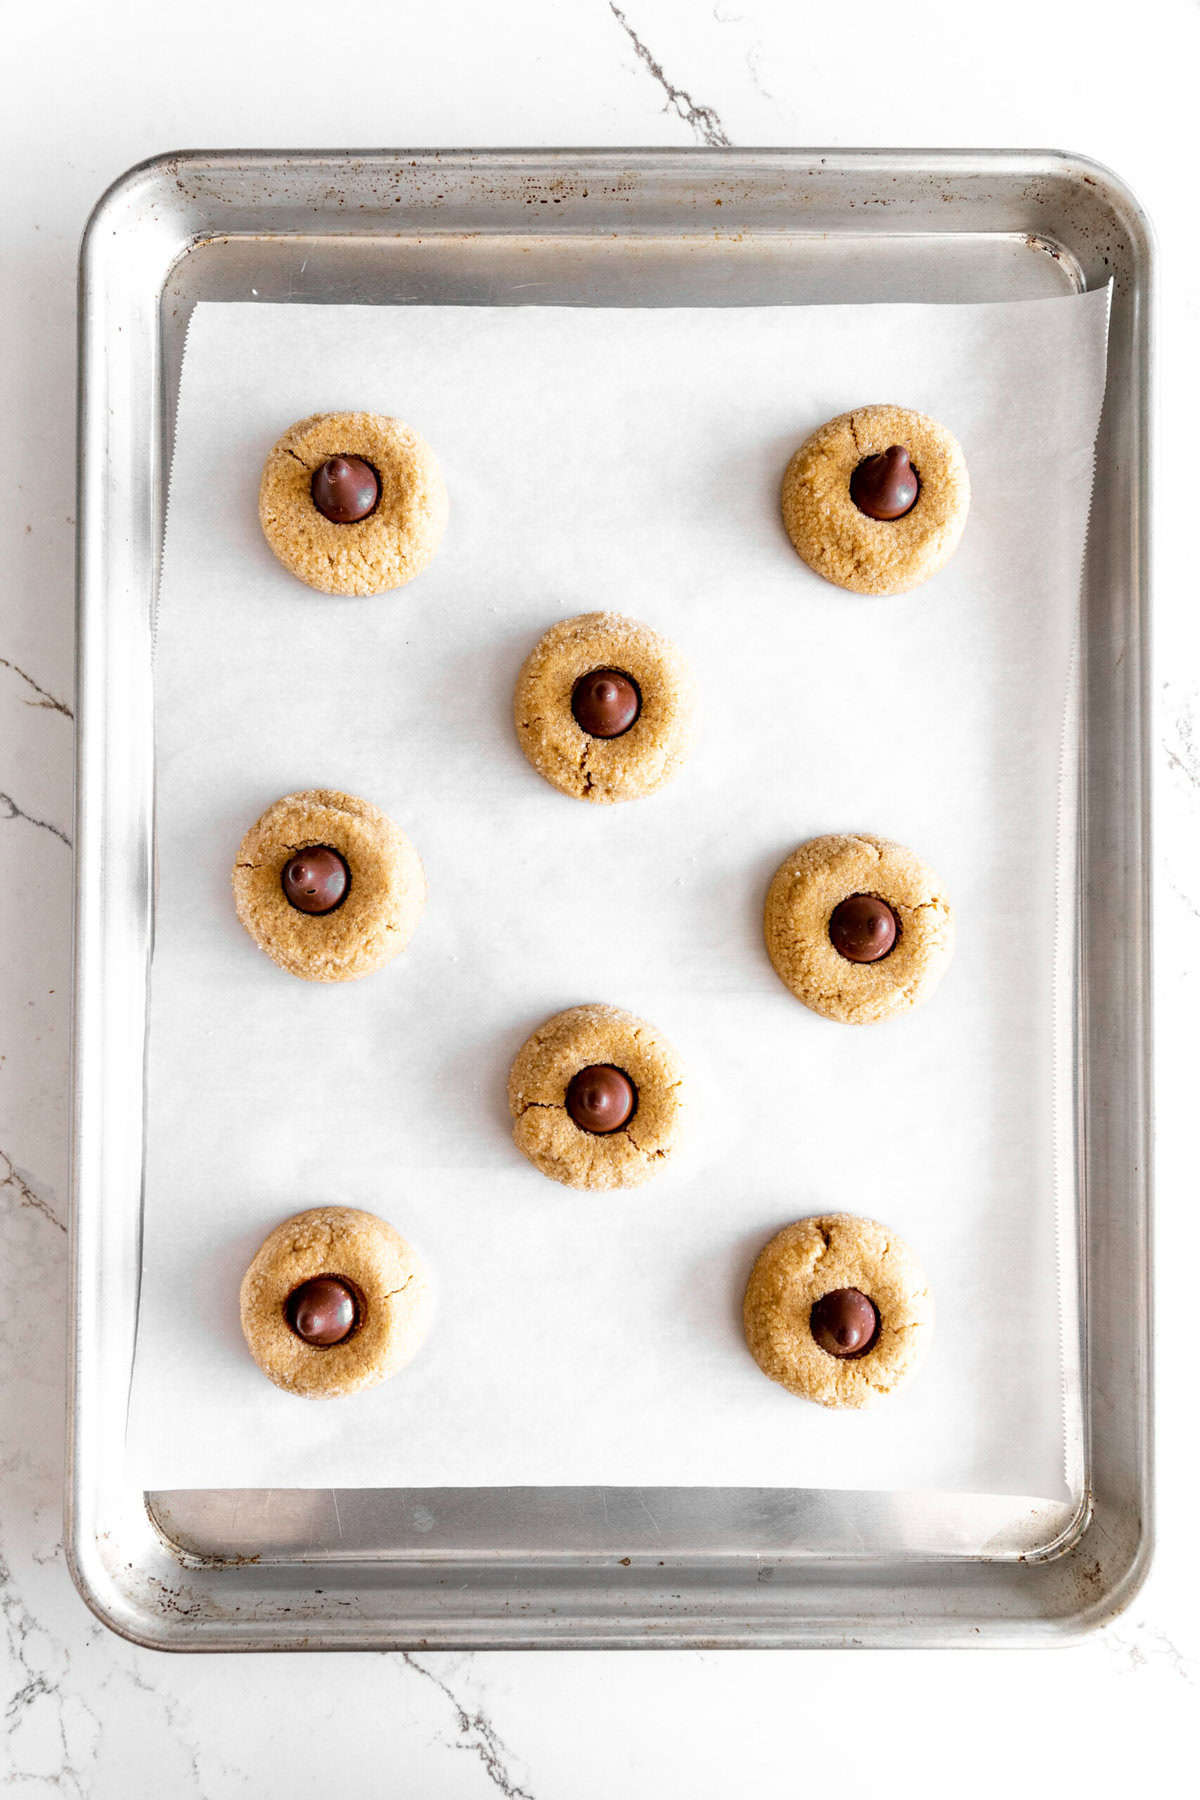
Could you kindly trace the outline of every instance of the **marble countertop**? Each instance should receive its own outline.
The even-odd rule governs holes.
[[[176,11],[136,0],[108,9],[69,1],[5,15],[12,79],[0,120],[7,178],[0,206],[0,392],[10,434],[10,499],[0,518],[6,596],[0,628],[0,909],[0,1224],[8,1298],[0,1322],[9,1373],[0,1388],[0,1585],[5,1671],[0,1782],[24,1793],[229,1795],[337,1785],[360,1793],[591,1799],[674,1786],[693,1795],[883,1773],[893,1794],[939,1793],[964,1779],[981,1795],[1087,1781],[1106,1794],[1145,1780],[1148,1741],[1161,1765],[1191,1757],[1200,1673],[1200,1580],[1189,1542],[1196,1474],[1190,1272],[1200,1253],[1190,1139],[1190,1011],[1200,977],[1200,666],[1189,481],[1200,266],[1189,133],[1200,26],[1195,0],[1163,0],[1137,14],[1108,0],[1088,8],[1012,0],[1001,14],[951,3],[816,9],[776,1],[516,0],[334,9],[305,0]],[[1117,168],[1156,221],[1161,255],[1157,558],[1159,1550],[1148,1582],[1123,1618],[1076,1649],[1041,1652],[519,1654],[168,1658],[128,1646],[95,1622],[76,1596],[63,1560],[61,1518],[73,655],[75,265],[80,232],[95,197],[125,166],[168,147],[382,144],[1033,145],[1084,151]]]

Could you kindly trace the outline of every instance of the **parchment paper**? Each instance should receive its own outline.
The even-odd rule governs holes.
[[[1078,1432],[1069,1110],[1069,930],[1075,755],[1068,694],[1095,435],[1104,382],[1107,295],[1009,305],[660,310],[199,305],[183,370],[156,651],[158,887],[153,965],[144,1264],[128,1455],[146,1486],[697,1484],[938,1488],[1062,1497]],[[753,1255],[788,1220],[828,1208],[881,1216],[915,1248],[931,1278],[940,1314],[931,1358],[910,1388],[868,1415],[824,1413],[765,1381],[743,1346],[738,1309]],[[328,1200],[375,1209],[415,1241],[436,1274],[440,1307],[428,1345],[409,1371],[367,1395],[321,1404],[282,1395],[258,1373],[239,1336],[237,1284],[260,1239],[283,1215]],[[958,954],[938,996],[918,1014],[862,1030],[821,1021],[782,988],[762,948],[761,907],[770,872],[800,839],[834,829],[879,831],[913,847],[939,870],[958,909]],[[237,923],[228,878],[242,831],[283,792],[338,787],[377,801],[411,833],[428,869],[430,903],[410,949],[392,968],[347,986],[305,985],[272,966]],[[398,414],[423,430],[442,458],[453,506],[446,541],[432,569],[401,593],[350,602],[313,595],[274,562],[256,522],[258,472],[276,435],[309,411],[360,407]],[[810,575],[781,531],[777,485],[791,450],[829,415],[890,399],[942,418],[963,442],[975,492],[964,543],[946,572],[905,598],[861,600]],[[531,771],[513,739],[510,696],[521,658],[550,622],[598,606],[646,619],[686,648],[702,683],[703,739],[681,778],[655,798],[602,810],[567,800]],[[624,1195],[580,1195],[541,1178],[510,1145],[504,1075],[526,1033],[558,1007],[603,998],[651,1018],[680,1048],[699,1092],[690,1152],[658,1180]]]

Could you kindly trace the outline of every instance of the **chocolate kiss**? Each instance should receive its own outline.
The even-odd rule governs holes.
[[[881,453],[864,459],[854,470],[850,483],[851,497],[858,509],[871,518],[882,521],[892,521],[907,514],[916,503],[919,491],[919,480],[911,465],[908,451],[904,446],[893,445]]]

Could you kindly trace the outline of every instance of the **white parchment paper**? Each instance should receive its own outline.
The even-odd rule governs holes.
[[[945,1488],[1062,1497],[1075,1433],[1070,1172],[1061,1092],[1070,1010],[1054,1004],[1066,941],[1059,858],[1074,836],[1072,733],[1060,758],[1105,354],[1107,295],[1010,305],[660,310],[199,305],[184,362],[156,652],[158,889],[153,967],[143,1285],[128,1450],[146,1486],[630,1484]],[[765,1381],[742,1345],[739,1302],[753,1255],[782,1223],[830,1208],[882,1216],[924,1260],[939,1304],[935,1346],[920,1378],[870,1415],[826,1414]],[[380,1390],[334,1403],[305,1402],[273,1390],[245,1353],[237,1317],[238,1281],[259,1240],[283,1215],[328,1200],[377,1210],[419,1245],[438,1281],[439,1314],[418,1362]],[[935,1000],[910,1018],[856,1030],[811,1015],[777,981],[762,946],[761,907],[770,872],[801,838],[837,829],[878,831],[912,846],[941,873],[958,911],[957,959]],[[380,804],[410,831],[428,870],[430,903],[410,950],[388,970],[347,986],[305,985],[272,966],[236,922],[228,876],[242,832],[278,795],[316,785],[352,790]],[[327,600],[298,585],[270,556],[255,516],[261,462],[282,428],[309,411],[364,407],[416,423],[443,459],[453,515],[439,559],[410,589],[369,600]],[[796,558],[779,524],[778,482],[791,450],[827,416],[880,399],[942,418],[963,441],[975,494],[964,542],[947,571],[909,596],[865,601],[820,582]],[[598,606],[643,618],[683,645],[702,683],[703,738],[681,778],[653,799],[599,810],[560,797],[519,754],[510,699],[520,660],[550,622]],[[655,1182],[624,1195],[580,1195],[542,1179],[510,1145],[504,1075],[526,1033],[558,1007],[602,998],[650,1017],[683,1052],[699,1097],[690,1152]]]

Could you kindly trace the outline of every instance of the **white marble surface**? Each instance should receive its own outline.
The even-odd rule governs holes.
[[[598,1797],[656,1792],[667,1782],[697,1797],[848,1772],[862,1789],[883,1773],[895,1795],[936,1793],[967,1780],[977,1795],[1087,1783],[1105,1795],[1144,1781],[1147,1755],[1190,1765],[1200,1663],[1200,1588],[1191,1538],[1196,1474],[1192,1278],[1200,1242],[1187,1120],[1193,1107],[1190,1016],[1200,978],[1200,647],[1191,550],[1199,265],[1192,124],[1200,19],[1194,0],[1151,0],[1146,7],[1017,0],[1001,11],[949,1],[814,8],[780,0],[630,0],[623,11],[605,0],[445,0],[438,6],[216,0],[187,12],[140,0],[103,7],[70,0],[4,11],[9,74],[0,121],[6,175],[0,209],[0,410],[10,419],[8,501],[0,514],[0,828],[4,954],[0,966],[0,1231],[7,1292],[0,1319],[8,1371],[0,1389],[0,1607],[3,1611],[0,1782],[26,1793],[224,1796],[330,1785],[368,1795]],[[1160,1525],[1157,1564],[1127,1615],[1079,1648],[1043,1653],[520,1655],[168,1659],[131,1648],[95,1623],[74,1594],[62,1559],[60,1518],[70,854],[75,253],[88,208],[113,175],[151,152],[183,145],[719,144],[1050,145],[1086,151],[1115,166],[1152,212],[1162,255],[1158,597]]]

